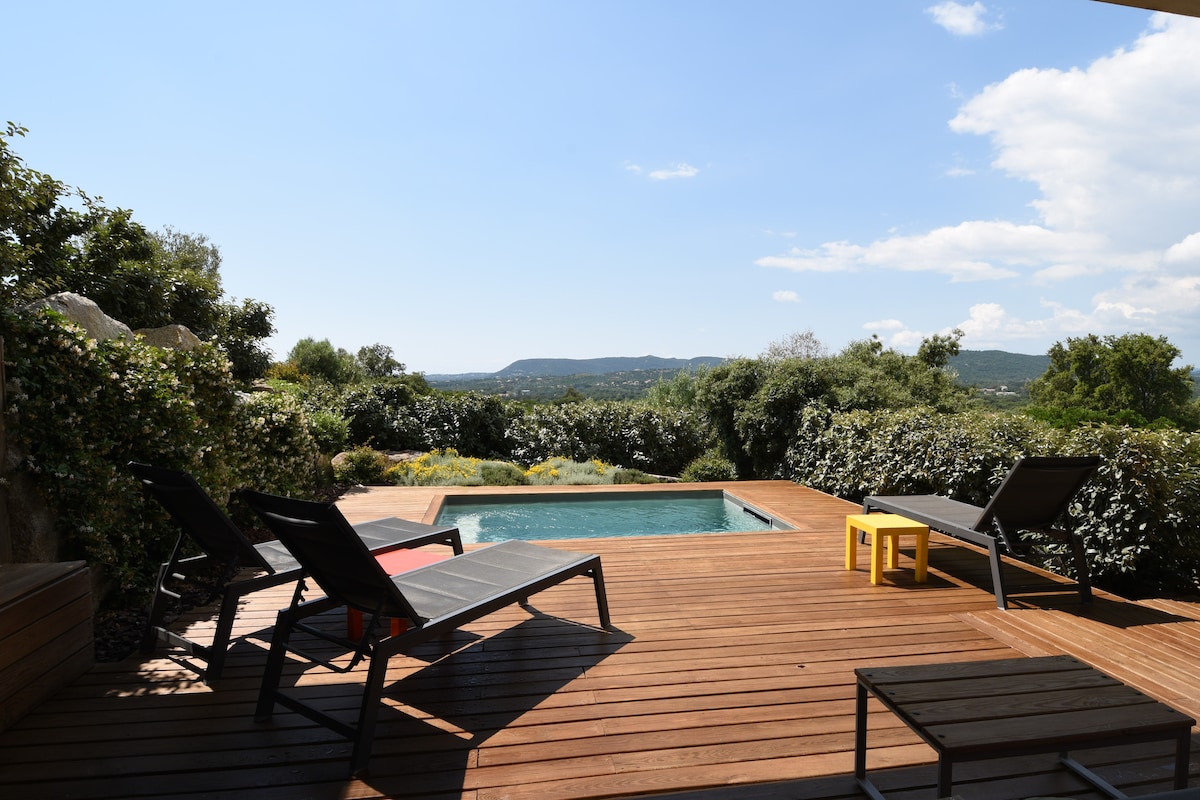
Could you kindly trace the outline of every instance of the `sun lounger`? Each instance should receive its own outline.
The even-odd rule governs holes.
[[[421,642],[437,637],[512,603],[526,604],[529,596],[580,575],[592,578],[600,623],[606,629],[610,622],[600,557],[517,541],[502,542],[392,577],[374,560],[335,505],[288,499],[244,489],[241,496],[297,558],[327,596],[305,602],[296,601],[278,614],[257,708],[259,720],[270,718],[277,702],[352,740],[351,774],[363,771],[368,762],[389,659]],[[323,637],[355,649],[347,671],[363,658],[371,659],[356,724],[347,724],[280,689],[281,672],[292,634],[303,619],[343,606],[359,610],[369,619],[362,640],[356,644],[327,635]],[[402,632],[380,636],[376,621],[384,616],[404,619],[408,625]]]
[[[888,496],[867,496],[862,504],[864,512],[880,511],[897,514],[928,525],[931,529],[987,548],[997,606],[1002,609],[1007,608],[1007,594],[1001,570],[1001,554],[1018,555],[1016,536],[1021,531],[1036,531],[1066,541],[1072,550],[1079,593],[1084,603],[1091,599],[1089,571],[1082,541],[1076,533],[1057,526],[1073,497],[1097,469],[1100,460],[1098,456],[1080,457],[1027,457],[1019,458],[984,508],[936,495]]]
[[[127,466],[142,483],[143,492],[163,505],[181,532],[168,561],[160,567],[142,640],[142,652],[151,653],[160,641],[206,663],[203,678],[212,685],[221,677],[239,600],[248,593],[298,580],[302,573],[301,565],[279,540],[254,545],[214,502],[189,473],[133,462]],[[185,571],[194,575],[214,564],[224,567],[220,577],[221,607],[212,644],[205,646],[165,628],[164,619],[168,609],[181,595],[167,586],[186,580]],[[446,544],[456,553],[464,552],[458,528],[429,525],[393,518],[385,518],[355,525],[355,533],[366,549],[377,555],[393,550],[433,544]],[[189,546],[202,551],[199,556],[183,557]],[[255,571],[253,575],[238,575],[246,567]]]

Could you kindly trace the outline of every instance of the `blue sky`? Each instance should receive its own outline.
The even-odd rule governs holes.
[[[12,144],[28,165],[133,212],[143,225],[205,235],[221,249],[226,293],[272,304],[278,333],[268,342],[279,359],[308,335],[347,349],[382,342],[411,370],[429,374],[495,371],[520,358],[754,356],[790,334],[810,329],[833,351],[873,334],[900,351],[913,352],[923,336],[963,329],[963,347],[1039,354],[1066,337],[1141,332],[1167,336],[1194,366],[1200,359],[1200,21],[1085,0],[786,2],[515,1],[511,2],[81,2],[0,0],[6,31],[1,113],[30,132]]]

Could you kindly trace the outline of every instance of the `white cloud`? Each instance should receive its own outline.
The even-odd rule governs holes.
[[[1200,47],[1200,20],[1155,17],[1157,29],[1141,37],[1131,50],[1121,50],[1082,69],[1056,70],[1024,69],[987,88],[964,105],[950,124],[953,131],[990,136],[997,153],[993,166],[1018,179],[1035,183],[1041,195],[1032,203],[1045,225],[1058,230],[1109,230],[1116,245],[1136,248],[1151,244],[1161,247],[1164,238],[1176,241],[1195,231],[1196,209],[1200,204],[1200,75],[1196,55]]]
[[[1168,248],[1163,259],[1169,264],[1183,264],[1200,265],[1200,232],[1189,235],[1181,241]]]
[[[931,15],[936,23],[954,35],[963,36],[973,36],[1002,27],[999,22],[990,22],[986,19],[990,13],[983,3],[977,2],[966,4],[948,0],[927,8],[925,12]]]
[[[862,327],[866,330],[872,331],[895,330],[899,330],[905,327],[903,323],[899,320],[893,319],[886,319],[865,323]]]
[[[1103,263],[1105,238],[1097,234],[1058,233],[1040,226],[998,222],[969,221],[917,235],[892,237],[864,246],[843,242],[826,243],[815,249],[792,248],[786,255],[760,258],[755,263],[760,266],[778,267],[797,271],[852,272],[870,268],[917,272],[927,271],[944,273],[954,282],[1009,279],[1020,276],[1020,269],[1035,266],[1051,260],[1057,265]]]
[[[935,274],[960,285],[952,294],[970,310],[958,326],[966,332],[963,345],[973,349],[1036,342],[1038,346],[1070,336],[1145,331],[1193,338],[1200,315],[1200,20],[1155,14],[1151,28],[1132,45],[1072,71],[1022,69],[965,102],[950,124],[953,131],[987,137],[995,153],[992,167],[1031,186],[1036,220],[968,220],[902,236],[892,233],[867,245],[847,240],[803,247],[758,259],[761,266],[827,273],[881,271]],[[944,303],[924,310],[924,318],[941,324],[937,316],[954,312]],[[919,332],[905,329],[893,333],[893,345],[921,339]],[[981,4],[938,4],[933,10],[973,9]],[[937,289],[926,282],[920,292],[925,297],[936,296]]]
[[[680,163],[668,169],[660,169],[650,172],[648,177],[654,180],[663,180],[687,178],[693,177],[699,173],[699,169],[686,163]]]
[[[800,302],[800,297],[795,291],[789,290],[781,290],[773,293],[772,298],[778,302],[791,302],[796,303]]]
[[[643,171],[642,167],[639,165],[627,162],[624,167],[625,170],[632,172],[635,174],[641,174]]]

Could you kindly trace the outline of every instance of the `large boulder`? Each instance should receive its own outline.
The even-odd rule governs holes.
[[[73,292],[61,292],[23,306],[21,310],[32,311],[43,308],[49,308],[63,315],[83,328],[89,337],[99,340],[103,340],[132,335],[132,331],[127,325],[105,314],[94,301]]]
[[[194,350],[202,344],[201,340],[185,326],[177,324],[173,324],[156,328],[137,329],[134,333],[143,337],[147,343],[155,346],[186,351]]]

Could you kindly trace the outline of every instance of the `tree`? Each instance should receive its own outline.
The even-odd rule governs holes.
[[[717,366],[698,378],[694,399],[724,457],[734,463],[739,477],[777,477],[784,465],[787,448],[793,443],[806,410],[835,411],[901,409],[925,405],[944,412],[959,411],[967,405],[968,390],[956,385],[945,364],[956,349],[961,332],[956,331],[950,336],[936,336],[924,341],[917,356],[908,356],[886,348],[877,337],[852,343],[836,356],[741,359]]]
[[[262,345],[262,341],[274,333],[273,319],[274,309],[265,303],[247,299],[240,304],[224,303],[219,306],[220,315],[217,324],[217,341],[220,348],[230,360],[233,377],[243,383],[252,381],[264,376],[271,365],[271,353]]]
[[[1192,366],[1173,367],[1181,352],[1165,338],[1139,333],[1103,337],[1091,335],[1056,343],[1049,349],[1050,365],[1045,373],[1030,384],[1030,398],[1041,414],[1067,410],[1091,412],[1093,419],[1121,421],[1137,424],[1166,420],[1187,427],[1195,427],[1195,410],[1188,405],[1193,391]]]
[[[125,209],[109,210],[96,198],[25,166],[24,161],[11,150],[8,140],[26,135],[27,130],[10,122],[0,139],[0,278],[3,282],[6,305],[34,300],[59,291],[74,291],[89,297],[104,306],[100,297],[109,286],[128,287],[127,295],[148,289],[137,274],[136,265],[149,259],[154,251],[148,234]],[[140,320],[125,321],[137,328]],[[155,297],[148,297],[146,301],[153,305]]]
[[[393,348],[378,343],[358,349],[357,362],[369,378],[390,378],[403,376],[406,366],[393,358]]]
[[[357,381],[361,375],[361,370],[354,356],[342,348],[335,349],[328,339],[318,341],[310,337],[298,341],[289,353],[288,360],[301,374],[313,378],[318,378],[337,386],[345,385]]]
[[[828,356],[829,352],[825,345],[817,338],[811,328],[801,332],[794,332],[783,339],[772,342],[762,356],[763,360],[774,361],[790,358],[805,359],[816,359]]]
[[[952,357],[960,353],[960,340],[965,334],[961,329],[955,328],[950,335],[945,336],[937,334],[923,340],[918,349],[917,358],[930,369],[945,369]]]
[[[8,141],[26,135],[25,129],[10,123],[0,137],[0,282],[6,307],[67,290],[86,296],[111,316],[136,329],[181,323],[200,338],[214,341],[232,361],[233,375],[243,382],[262,376],[271,359],[259,342],[273,333],[271,306],[248,299],[239,304],[225,300],[221,286],[219,250],[202,235],[185,234],[168,227],[162,233],[150,233],[125,209],[107,209],[102,200],[29,168],[11,149]]]

